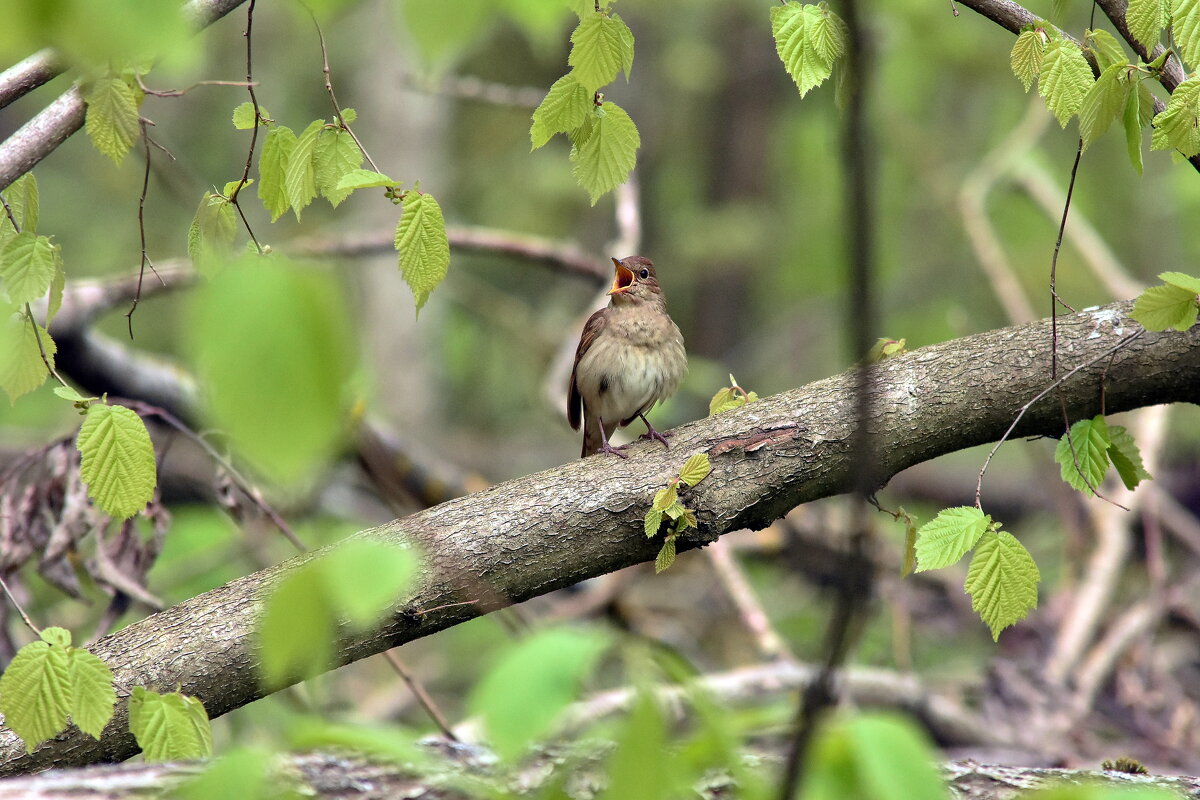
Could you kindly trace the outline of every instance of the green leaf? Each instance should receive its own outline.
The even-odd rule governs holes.
[[[72,387],[68,386],[56,386],[53,390],[54,394],[73,403],[84,402],[89,398],[84,398],[79,392]]]
[[[202,198],[188,231],[187,251],[197,270],[203,274],[211,274],[226,264],[231,257],[233,244],[237,233],[237,221],[233,205],[224,197],[207,191]]]
[[[809,27],[823,16],[821,10],[812,5],[802,5],[794,0],[790,0],[784,5],[771,6],[770,13],[773,36],[775,40],[777,52],[787,71],[796,84],[802,97],[829,78],[832,73],[832,64],[821,56],[813,42]]]
[[[353,400],[350,385],[358,357],[351,324],[337,283],[327,274],[287,262],[276,256],[269,260],[246,256],[189,295],[185,328],[187,348],[206,393],[206,419],[229,435],[234,450],[272,480],[287,484],[303,482],[337,452],[349,431],[347,421]]]
[[[1195,292],[1173,285],[1162,285],[1148,288],[1137,298],[1130,316],[1148,331],[1161,331],[1173,328],[1179,331],[1186,331],[1194,325],[1197,319],[1197,300]]]
[[[343,129],[323,129],[317,137],[314,156],[315,181],[317,190],[335,208],[351,194],[353,190],[340,188],[339,183],[343,176],[359,168],[363,160],[363,154],[351,135]]]
[[[663,511],[653,508],[646,513],[644,520],[644,531],[648,539],[657,535],[658,531],[661,526],[663,515]]]
[[[1141,97],[1141,91],[1142,87],[1139,81],[1137,89],[1129,92],[1127,96],[1123,117],[1123,122],[1126,138],[1127,153],[1133,166],[1140,175],[1143,170],[1142,148]]]
[[[868,364],[879,363],[907,352],[906,345],[906,337],[897,340],[884,337],[880,337],[868,351],[863,362]]]
[[[674,535],[668,535],[656,557],[655,564],[655,573],[660,574],[671,566],[674,562],[676,558],[676,547]]]
[[[129,702],[129,725],[146,761],[157,762],[201,759],[212,755],[211,727],[206,713],[200,701],[177,692],[162,695],[140,686],[134,686]]]
[[[52,366],[57,346],[43,327],[39,325],[35,327],[23,313],[10,314],[8,320],[0,320],[0,388],[4,389],[13,403],[21,396],[38,388],[43,384],[49,373],[38,346],[39,337]]]
[[[1111,425],[1109,429],[1110,446],[1107,454],[1127,489],[1132,490],[1143,480],[1151,480],[1152,477],[1145,468],[1138,448],[1133,438],[1123,426]]]
[[[23,232],[10,238],[0,251],[0,286],[7,294],[12,303],[20,305],[38,298],[47,292],[55,276],[58,247],[47,237],[28,232]]]
[[[1190,292],[1195,295],[1200,295],[1200,278],[1195,277],[1184,273],[1176,272],[1165,272],[1159,274],[1158,278],[1167,284],[1178,287]]]
[[[370,170],[362,169],[354,169],[344,174],[338,181],[336,189],[353,191],[358,189],[380,187],[392,187],[399,184],[387,176]]]
[[[903,549],[903,556],[901,570],[901,578],[914,572],[916,565],[916,544],[918,533],[915,517],[907,512],[901,507],[898,511],[899,516],[903,518],[905,527],[905,537]]]
[[[657,490],[652,506],[652,510],[665,511],[672,506],[678,501],[677,489],[675,485],[671,485],[663,489]]]
[[[301,212],[317,195],[314,158],[317,138],[324,128],[324,120],[314,120],[299,136],[287,159],[284,184],[289,204],[295,214],[297,221],[301,219]]]
[[[822,5],[817,7],[820,13],[814,16],[806,26],[806,35],[818,58],[832,65],[839,58],[845,53],[848,37],[848,31],[844,22],[830,10]]]
[[[1034,30],[1027,30],[1019,33],[1010,55],[1010,65],[1013,72],[1021,81],[1027,93],[1035,79],[1041,71],[1046,43],[1044,34],[1040,31]]]
[[[267,750],[241,747],[224,754],[204,767],[204,771],[170,787],[170,796],[175,800],[214,800],[231,796],[231,790],[239,797],[260,800],[277,797],[282,800],[290,795],[271,792],[268,788],[268,779],[272,778],[271,765],[272,756]]]
[[[1129,0],[1125,14],[1125,21],[1130,34],[1149,51],[1159,42],[1160,33],[1166,23],[1162,0]]]
[[[733,387],[724,387],[716,393],[710,401],[709,412],[709,416],[739,407],[745,404],[745,398]]]
[[[310,562],[286,574],[272,589],[264,605],[257,629],[260,648],[260,667],[263,684],[268,688],[281,688],[295,679],[308,678],[326,671],[331,665],[335,623],[326,594],[326,583],[318,567]]]
[[[1186,158],[1200,153],[1200,79],[1191,78],[1179,84],[1171,95],[1164,110],[1154,117],[1151,139],[1151,150],[1178,149]]]
[[[916,544],[917,572],[946,567],[956,562],[973,547],[987,529],[991,519],[976,507],[955,507],[942,510],[936,517],[918,530]]]
[[[156,465],[153,446],[144,423],[136,413],[123,406],[95,403],[89,406],[86,418],[77,435],[76,445],[82,456],[80,474],[88,489],[88,496],[109,515],[118,519],[126,519],[140,512],[152,498],[156,482]]]
[[[948,797],[945,785],[935,764],[939,760],[935,749],[925,732],[912,721],[898,715],[876,713],[857,716],[847,721],[846,725],[859,791],[856,796],[884,800],[944,800]]]
[[[52,626],[42,630],[39,637],[43,641],[51,645],[57,645],[66,648],[70,647],[72,639],[70,631],[62,627]]]
[[[1173,0],[1169,9],[1172,27],[1172,35],[1171,40],[1178,49],[1179,55],[1186,64],[1193,70],[1200,66],[1200,0]]]
[[[290,208],[286,183],[287,166],[298,139],[292,130],[285,126],[276,125],[271,127],[264,142],[259,164],[260,176],[258,188],[258,195],[265,208],[271,215],[273,223]]]
[[[242,179],[226,182],[223,187],[221,194],[223,197],[232,198],[235,190],[239,192],[256,181],[252,178],[248,178],[243,184]]]
[[[344,108],[341,112],[342,121],[347,125],[352,124],[357,121],[357,111],[353,108]]]
[[[443,215],[439,205],[432,195],[412,190],[405,193],[403,201],[403,213],[397,227],[394,243],[399,255],[399,264],[403,278],[412,290],[418,314],[432,292],[445,277],[448,271],[450,256]]]
[[[694,486],[706,478],[711,472],[711,464],[706,453],[698,453],[691,455],[680,472],[680,480],[689,486]]]
[[[1019,541],[1006,531],[988,531],[979,541],[968,569],[965,590],[972,598],[972,607],[989,627],[995,641],[1003,629],[1022,619],[1037,606],[1037,592],[1040,575],[1033,558]]]
[[[1067,39],[1056,39],[1047,46],[1039,76],[1039,92],[1045,99],[1048,107],[1064,129],[1072,116],[1079,111],[1085,96],[1093,84],[1092,72],[1078,45]]]
[[[112,717],[116,698],[113,682],[113,674],[104,662],[86,649],[73,647],[69,649],[70,713],[72,720],[80,730],[96,739],[100,738],[101,733]]]
[[[51,283],[47,300],[47,310],[46,321],[47,327],[51,324],[61,307],[63,295],[65,290],[66,273],[61,254],[61,249],[57,244],[54,248],[55,272]]]
[[[703,796],[701,792],[680,783],[678,777],[683,757],[664,758],[664,753],[673,752],[666,720],[653,695],[640,687],[634,703],[620,727],[615,749],[602,769],[607,781],[607,792],[600,797],[604,800],[664,800],[678,798],[697,798]]]
[[[32,172],[27,172],[11,184],[3,193],[5,199],[11,209],[19,227],[19,231],[13,229],[12,224],[6,213],[0,213],[0,246],[7,237],[18,232],[35,233],[39,219],[39,196],[37,182]]]
[[[663,511],[666,516],[673,520],[678,520],[685,515],[687,510],[677,498],[676,500],[668,505]]]
[[[28,752],[65,729],[71,704],[70,690],[69,657],[66,648],[43,641],[34,641],[21,648],[0,677],[0,710],[4,715],[6,725],[23,740]]]
[[[87,134],[97,149],[119,164],[137,139],[140,129],[138,101],[133,90],[123,79],[116,77],[104,77],[94,82],[84,99],[87,105],[85,122]]]
[[[1069,434],[1062,437],[1056,447],[1055,459],[1060,465],[1062,479],[1076,489],[1090,496],[1103,480],[1109,465],[1107,453],[1110,443],[1107,424],[1103,415],[1098,415],[1092,419],[1080,420],[1071,426]]]
[[[533,149],[538,149],[548,142],[556,132],[569,133],[583,124],[593,106],[593,96],[576,79],[573,74],[567,74],[554,83],[545,97],[533,113],[530,134]]]
[[[503,758],[511,759],[521,754],[529,744],[542,738],[551,728],[562,710],[576,698],[581,681],[592,671],[597,661],[610,644],[609,638],[595,631],[563,628],[553,628],[535,633],[520,642],[501,657],[494,666],[476,685],[467,703],[471,713],[482,718],[488,741]]]
[[[241,130],[248,130],[254,128],[256,124],[256,118],[254,106],[253,102],[247,101],[236,107],[232,115],[232,121],[235,128]],[[265,108],[260,105],[258,109],[258,118],[257,125],[264,126],[267,124],[265,120],[269,119],[269,114]]]
[[[419,560],[412,550],[372,539],[354,538],[340,545],[320,559],[319,566],[332,612],[335,616],[346,619],[358,629],[366,629],[378,623],[411,584],[418,571]]]
[[[1131,88],[1131,84],[1124,76],[1129,68],[1126,64],[1113,64],[1105,69],[1086,94],[1079,112],[1080,117],[1079,121],[1080,133],[1084,149],[1091,145],[1111,124],[1124,111]]]
[[[589,192],[591,203],[593,207],[600,197],[626,180],[636,164],[636,154],[640,144],[640,136],[635,124],[626,112],[614,103],[606,101],[594,116],[591,133],[586,142],[571,149],[571,159],[574,164],[573,173],[578,183]]]
[[[1106,69],[1114,64],[1128,64],[1128,59],[1121,44],[1109,33],[1104,29],[1087,30],[1085,37],[1085,43],[1094,55],[1101,70]]]
[[[619,15],[595,12],[582,18],[571,36],[572,49],[567,60],[575,79],[589,95],[612,81],[623,67],[628,78],[633,59],[633,35]]]

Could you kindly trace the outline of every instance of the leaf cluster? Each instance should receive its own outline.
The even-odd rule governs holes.
[[[1157,276],[1164,284],[1146,289],[1136,300],[1130,316],[1149,331],[1163,331],[1169,329],[1186,331],[1196,323],[1200,302],[1200,278],[1177,272],[1164,272]]]
[[[572,47],[567,61],[572,70],[556,81],[532,115],[530,134],[532,149],[541,148],[557,133],[566,134],[572,143],[570,158],[576,180],[588,192],[592,206],[602,196],[626,180],[635,165],[640,138],[636,125],[625,110],[612,101],[605,101],[599,90],[614,80],[622,70],[628,80],[634,57],[634,36],[619,15],[606,10],[580,9],[580,21],[571,36]]]
[[[846,25],[829,7],[828,3],[802,4],[794,0],[788,0],[785,4],[773,6],[770,10],[771,27],[778,55],[797,86],[801,97],[824,82],[832,75],[834,67],[845,53],[848,36]]]
[[[1060,465],[1062,479],[1073,487],[1091,497],[1104,479],[1110,464],[1115,468],[1126,488],[1132,490],[1143,480],[1153,479],[1144,467],[1140,453],[1133,438],[1123,426],[1109,425],[1102,414],[1090,419],[1081,420],[1073,424],[1056,445],[1055,460]]]
[[[738,385],[734,375],[729,374],[730,386],[722,388],[711,398],[709,406],[709,416],[733,409],[758,400],[758,395],[753,391],[747,391]]]
[[[656,493],[652,504],[644,518],[644,531],[649,539],[657,535],[665,519],[668,525],[664,543],[655,561],[655,573],[660,573],[673,565],[676,555],[675,539],[686,529],[697,527],[698,520],[695,512],[684,505],[680,498],[680,492],[694,487],[711,473],[711,467],[707,454],[697,453],[689,457],[679,475],[669,481],[667,486]]]

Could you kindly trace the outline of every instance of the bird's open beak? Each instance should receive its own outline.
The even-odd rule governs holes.
[[[613,295],[627,292],[634,281],[635,276],[633,271],[627,268],[616,259],[612,258],[615,268],[615,275],[612,287],[607,295]]]

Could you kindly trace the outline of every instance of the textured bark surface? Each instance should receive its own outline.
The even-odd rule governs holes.
[[[700,526],[680,548],[698,547],[729,531],[765,526],[799,504],[842,492],[852,484],[855,466],[848,457],[853,418],[852,374],[846,373],[675,429],[669,453],[652,441],[630,448],[630,458],[594,457],[504,483],[356,535],[416,543],[427,555],[427,568],[414,592],[398,604],[396,613],[383,630],[343,642],[335,657],[342,665],[473,618],[485,612],[653,558],[660,543],[644,537],[642,519],[655,491],[675,476],[690,453],[707,452],[713,474],[683,498],[699,514]],[[960,449],[999,439],[1022,406],[1049,385],[1050,323],[1045,320],[922,348],[878,365],[872,429],[878,462],[870,468],[883,481],[908,466]],[[145,619],[103,639],[92,649],[113,668],[122,693],[139,684],[163,692],[176,688],[201,699],[214,718],[264,695],[256,680],[252,630],[262,591],[281,573],[310,554],[232,582]],[[1125,316],[1130,306],[1125,302],[1059,318],[1060,372],[1097,359],[1060,388],[1072,420],[1099,412],[1101,375],[1107,369],[1104,398],[1107,413],[1167,402],[1200,399],[1200,325],[1185,333],[1145,334],[1111,356],[1104,355],[1139,327]],[[123,759],[137,752],[121,706],[100,742],[72,730],[28,754],[12,732],[0,728],[0,775]],[[1055,392],[1030,408],[1014,435],[1061,435],[1064,424]]]

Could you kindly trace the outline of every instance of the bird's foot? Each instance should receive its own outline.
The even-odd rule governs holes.
[[[609,442],[604,441],[600,448],[600,452],[609,453],[624,459],[629,458],[628,454],[621,452],[621,448],[613,447]]]
[[[660,432],[655,429],[643,415],[639,415],[647,428],[647,432],[641,435],[638,439],[645,439],[658,441],[662,443],[666,449],[670,449],[667,437],[672,434]]]

